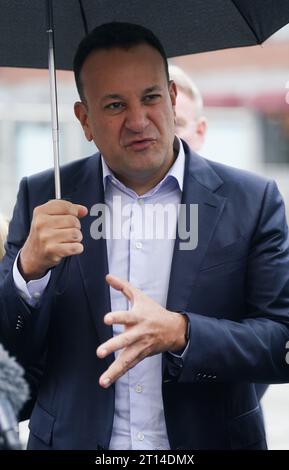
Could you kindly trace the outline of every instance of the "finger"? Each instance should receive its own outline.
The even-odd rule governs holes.
[[[97,348],[96,355],[101,359],[117,351],[128,347],[138,341],[139,335],[135,332],[131,331],[127,332],[115,336],[106,342],[101,345]]]
[[[70,229],[47,229],[39,234],[39,238],[40,242],[44,245],[55,246],[60,244],[65,243],[81,242],[83,238],[82,231],[76,228],[72,228]]]
[[[86,216],[88,214],[88,210],[85,206],[81,205],[78,205],[78,215],[77,213],[78,218],[82,218]]]
[[[110,366],[102,375],[99,380],[99,385],[104,388],[108,388],[112,384],[119,378],[122,376],[130,369],[143,359],[143,355],[141,353],[139,346],[136,344],[121,352],[117,358]]]
[[[46,218],[47,221],[50,217],[50,226],[54,228],[55,229],[74,228],[81,229],[81,224],[78,218],[74,216],[68,215],[58,215],[54,216],[50,216]]]
[[[104,323],[107,325],[117,324],[130,325],[134,324],[137,322],[137,318],[135,314],[130,310],[128,311],[118,311],[110,312],[104,316]]]
[[[53,230],[53,235],[52,239],[56,242],[61,243],[66,243],[81,242],[83,238],[82,231],[76,228],[71,228],[69,229],[63,229]]]
[[[63,200],[51,200],[41,206],[39,206],[34,209],[35,214],[41,213],[45,213],[49,215],[71,215],[77,217],[82,217],[88,213],[87,207],[80,205],[71,203],[71,202]]]
[[[109,274],[107,275],[106,276],[106,280],[109,285],[115,289],[122,292],[128,300],[132,303],[133,303],[134,299],[137,294],[138,290],[134,287],[130,283],[110,274]]]
[[[33,226],[36,231],[46,238],[49,230],[58,229],[66,229],[64,228],[72,229],[76,229],[81,230],[81,224],[78,218],[74,216],[68,215],[50,215],[42,213],[39,213],[33,221]]]
[[[64,258],[70,256],[81,254],[84,250],[84,246],[80,243],[74,242],[76,243],[62,243],[57,246],[53,245],[53,252],[51,249],[51,254],[50,256],[52,260],[54,255],[55,259],[61,258]],[[46,251],[46,255],[49,255],[49,247]]]

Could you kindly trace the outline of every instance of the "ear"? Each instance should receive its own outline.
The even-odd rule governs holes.
[[[76,102],[74,105],[74,112],[76,117],[79,121],[83,129],[85,136],[88,141],[92,141],[93,137],[89,122],[88,111],[87,106],[82,102]]]
[[[177,88],[175,82],[172,80],[170,80],[169,83],[169,93],[172,105],[174,116],[174,123],[176,126],[176,106]]]
[[[196,127],[196,132],[198,139],[198,149],[203,145],[205,138],[207,130],[207,121],[205,117],[203,116],[202,116],[198,119]]]
[[[174,108],[176,104],[177,91],[177,88],[175,82],[172,80],[170,80],[169,83],[169,93],[172,105],[173,105]]]

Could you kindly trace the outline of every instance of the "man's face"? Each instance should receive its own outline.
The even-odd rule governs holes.
[[[180,89],[178,89],[177,99],[176,106],[176,134],[183,139],[188,143],[192,150],[196,151],[200,150],[201,146],[203,145],[205,136],[206,128],[206,121],[204,117],[197,117],[195,101]]]
[[[174,125],[174,108],[176,97],[176,89],[174,83],[168,84],[165,72],[165,67],[161,55],[149,45],[143,44],[124,50],[119,48],[115,49],[92,52],[85,61],[81,73],[81,79],[86,103],[75,103],[75,113],[82,125],[87,139],[94,141],[111,170],[126,184],[134,189],[139,185],[153,187],[165,174],[174,161],[173,146],[175,132]]]

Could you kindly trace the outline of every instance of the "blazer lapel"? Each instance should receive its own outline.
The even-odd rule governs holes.
[[[105,276],[108,272],[108,266],[106,242],[104,238],[96,239],[92,238],[90,231],[91,225],[95,218],[89,215],[91,208],[96,204],[104,204],[104,194],[101,162],[100,155],[99,154],[89,159],[83,175],[81,175],[76,182],[77,186],[74,191],[71,198],[74,203],[85,205],[88,209],[88,215],[81,220],[83,238],[84,252],[78,257],[78,262],[93,320],[100,343],[106,342],[112,335],[112,327],[104,324],[103,319],[104,315],[111,310],[109,287],[105,280]],[[107,360],[110,363],[112,359],[110,356]]]
[[[190,204],[196,204],[198,208],[198,237],[197,246],[191,250],[184,249],[180,249],[181,240],[177,229],[177,234],[172,262],[167,302],[167,309],[174,311],[185,311],[190,297],[193,292],[193,285],[196,279],[199,268],[207,250],[207,248],[224,207],[226,200],[227,199],[214,193],[223,183],[219,177],[204,159],[195,154],[190,152],[187,146],[185,146],[186,157],[184,183],[182,199],[182,202],[188,223],[189,217]],[[193,224],[197,221],[193,220]]]

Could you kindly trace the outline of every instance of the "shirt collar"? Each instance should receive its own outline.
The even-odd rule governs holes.
[[[174,149],[178,152],[176,160],[162,180],[153,188],[148,193],[153,193],[157,191],[160,187],[164,185],[167,180],[174,179],[177,183],[179,187],[180,191],[183,191],[183,185],[185,162],[185,155],[183,145],[180,139],[176,135],[174,145]],[[106,163],[102,155],[101,154],[101,159],[103,175],[103,181],[104,191],[106,191],[107,179],[111,180],[115,185],[121,189],[124,188],[129,189],[122,183],[117,179],[111,170]]]

